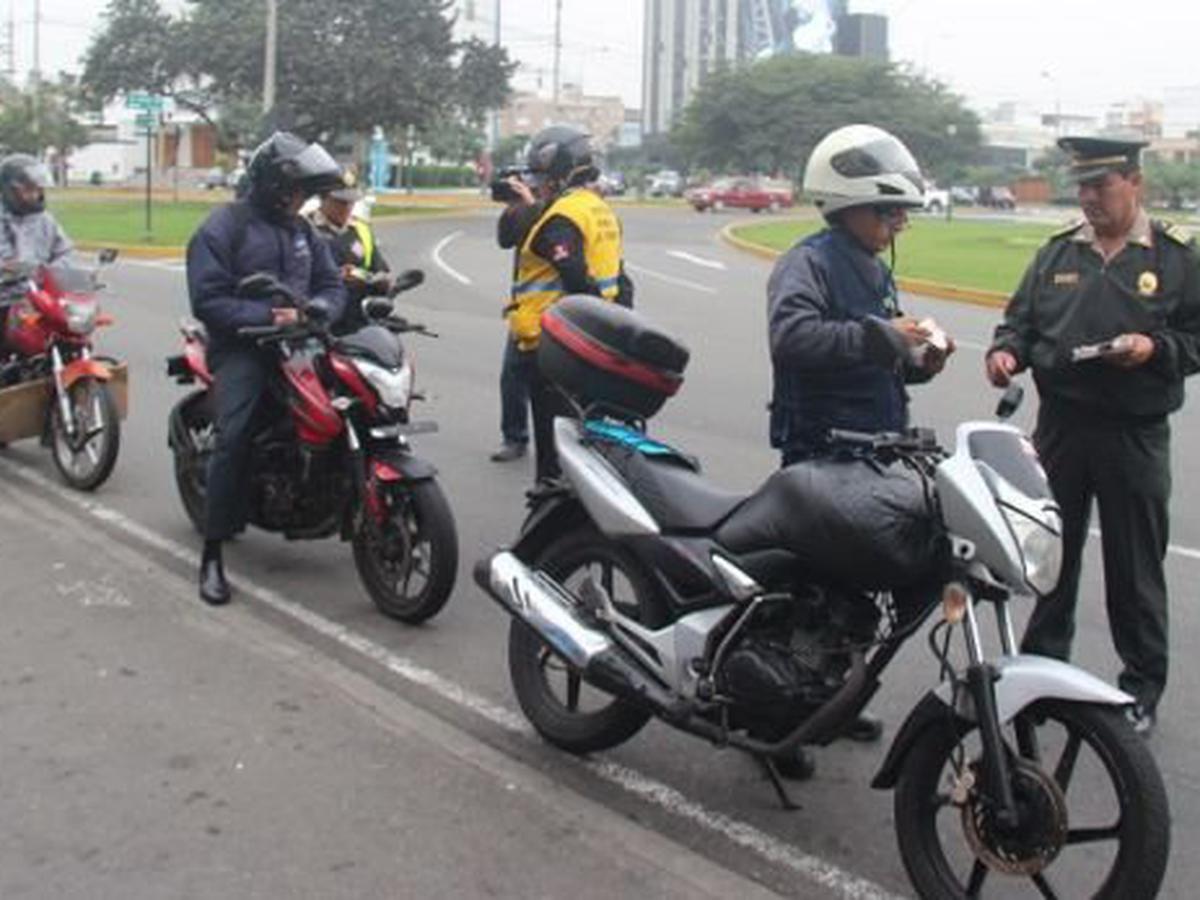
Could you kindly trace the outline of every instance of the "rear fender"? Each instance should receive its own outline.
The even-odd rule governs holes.
[[[1082,669],[1054,659],[1033,655],[1022,654],[1000,658],[994,663],[997,673],[995,690],[998,718],[1005,725],[1025,708],[1042,699],[1054,699],[1114,706],[1129,706],[1135,699]],[[872,781],[872,787],[879,789],[894,789],[909,752],[927,727],[957,725],[966,728],[975,721],[975,712],[967,691],[960,691],[956,708],[952,707],[951,684],[946,682],[926,695],[908,717],[898,733],[880,770]]]
[[[546,499],[540,503],[530,512],[522,526],[520,535],[510,551],[529,566],[550,542],[564,534],[590,522],[585,509],[576,497],[564,494]]]
[[[62,373],[62,383],[64,389],[69,389],[80,380],[86,378],[93,378],[99,381],[106,382],[112,379],[112,371],[109,365],[95,358],[80,358],[72,361],[65,366]]]

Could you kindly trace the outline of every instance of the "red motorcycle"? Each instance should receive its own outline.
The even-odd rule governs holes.
[[[0,443],[39,436],[50,449],[57,468],[66,483],[79,490],[92,491],[108,478],[116,462],[120,441],[120,422],[127,409],[127,368],[121,363],[92,355],[92,334],[98,326],[111,324],[112,318],[100,313],[97,294],[101,287],[96,270],[60,264],[50,267],[23,264],[5,269],[0,276],[0,309],[6,312],[0,366]],[[116,250],[102,251],[98,260],[102,266],[116,258]]]
[[[336,534],[352,543],[356,568],[367,593],[382,613],[413,625],[436,615],[451,595],[457,571],[458,547],[454,518],[431,464],[413,454],[409,437],[438,430],[435,422],[410,420],[410,403],[423,397],[413,391],[413,364],[398,335],[410,332],[437,335],[394,315],[391,297],[372,297],[363,302],[369,324],[351,334],[335,336],[323,319],[304,312],[307,303],[269,275],[253,275],[239,283],[239,295],[272,298],[302,311],[298,324],[241,328],[238,334],[274,351],[280,364],[253,436],[248,475],[249,523],[292,539],[322,539]],[[197,531],[203,529],[208,461],[215,447],[215,423],[211,376],[206,363],[206,335],[201,325],[189,323],[183,326],[184,354],[168,359],[168,373],[184,384],[200,383],[201,388],[181,400],[171,413],[169,437],[177,485],[184,508]],[[390,296],[422,282],[421,271],[400,275]]]

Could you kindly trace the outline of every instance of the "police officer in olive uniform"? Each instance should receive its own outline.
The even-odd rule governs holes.
[[[567,126],[554,126],[541,130],[532,140],[527,159],[529,173],[526,177],[536,185],[538,197],[547,202],[539,218],[532,224],[519,248],[510,303],[506,311],[509,328],[519,353],[534,354],[540,337],[542,313],[557,300],[570,294],[589,294],[626,305],[632,305],[632,285],[624,273],[622,228],[614,212],[598,193],[588,187],[598,176],[587,134]],[[561,474],[553,440],[552,418],[569,412],[560,394],[534,368],[530,384],[537,480],[542,486]]]
[[[345,312],[335,328],[335,333],[346,334],[357,330],[368,324],[362,309],[362,302],[367,296],[386,294],[392,285],[389,266],[378,246],[376,236],[369,222],[354,213],[355,204],[362,198],[354,173],[347,171],[342,175],[342,185],[321,195],[320,204],[306,216],[315,229],[326,242],[345,282],[347,297]]]
[[[1103,547],[1106,601],[1114,644],[1124,666],[1118,684],[1138,701],[1128,714],[1139,733],[1150,733],[1167,676],[1168,616],[1163,562],[1168,542],[1168,503],[1171,489],[1168,416],[1183,404],[1183,379],[1200,369],[1200,259],[1191,240],[1174,226],[1151,220],[1141,206],[1140,142],[1065,137],[1058,143],[1068,154],[1085,219],[1055,234],[1039,251],[1009,303],[986,359],[987,378],[996,386],[1006,386],[1014,374],[1030,368],[1041,397],[1035,440],[1064,519],[1064,561],[1058,588],[1038,602],[1021,645],[1024,651],[1067,660],[1075,627],[1075,607],[1092,500],[1098,501]]]

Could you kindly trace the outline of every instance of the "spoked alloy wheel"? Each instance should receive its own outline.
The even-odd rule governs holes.
[[[427,480],[414,483],[392,495],[385,519],[376,530],[364,527],[354,536],[353,547],[356,567],[366,590],[379,610],[386,615],[409,624],[418,624],[434,616],[450,598],[457,572],[458,556],[457,533],[451,509],[437,481]]]
[[[109,477],[117,459],[120,440],[120,421],[115,401],[104,382],[91,378],[81,378],[68,389],[67,396],[75,426],[74,434],[69,434],[56,397],[51,399],[50,436],[53,459],[64,481],[73,488],[85,491],[94,490]]]
[[[920,896],[940,900],[968,898],[1151,898],[1156,896],[1165,871],[1169,847],[1169,810],[1161,776],[1151,754],[1117,708],[1045,699],[1024,710],[1006,730],[1012,783],[1021,822],[1015,830],[1000,825],[984,792],[980,744],[974,727],[959,736],[952,725],[927,730],[912,748],[895,795],[895,822],[903,861]]]
[[[584,683],[580,673],[551,651],[532,629],[516,619],[510,625],[509,658],[510,677],[521,708],[536,730],[550,743],[572,753],[595,752],[618,745],[633,736],[650,718],[648,713]],[[589,576],[604,590],[623,614],[652,627],[661,620],[661,608],[648,578],[634,559],[591,529],[567,534],[550,544],[534,564],[573,594]]]

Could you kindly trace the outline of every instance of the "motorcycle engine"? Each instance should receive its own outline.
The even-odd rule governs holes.
[[[765,606],[744,631],[744,636],[727,655],[717,675],[722,694],[732,700],[732,724],[766,740],[778,739],[823,704],[842,686],[850,664],[850,651],[873,640],[880,614],[871,596],[809,587],[792,598]]]

